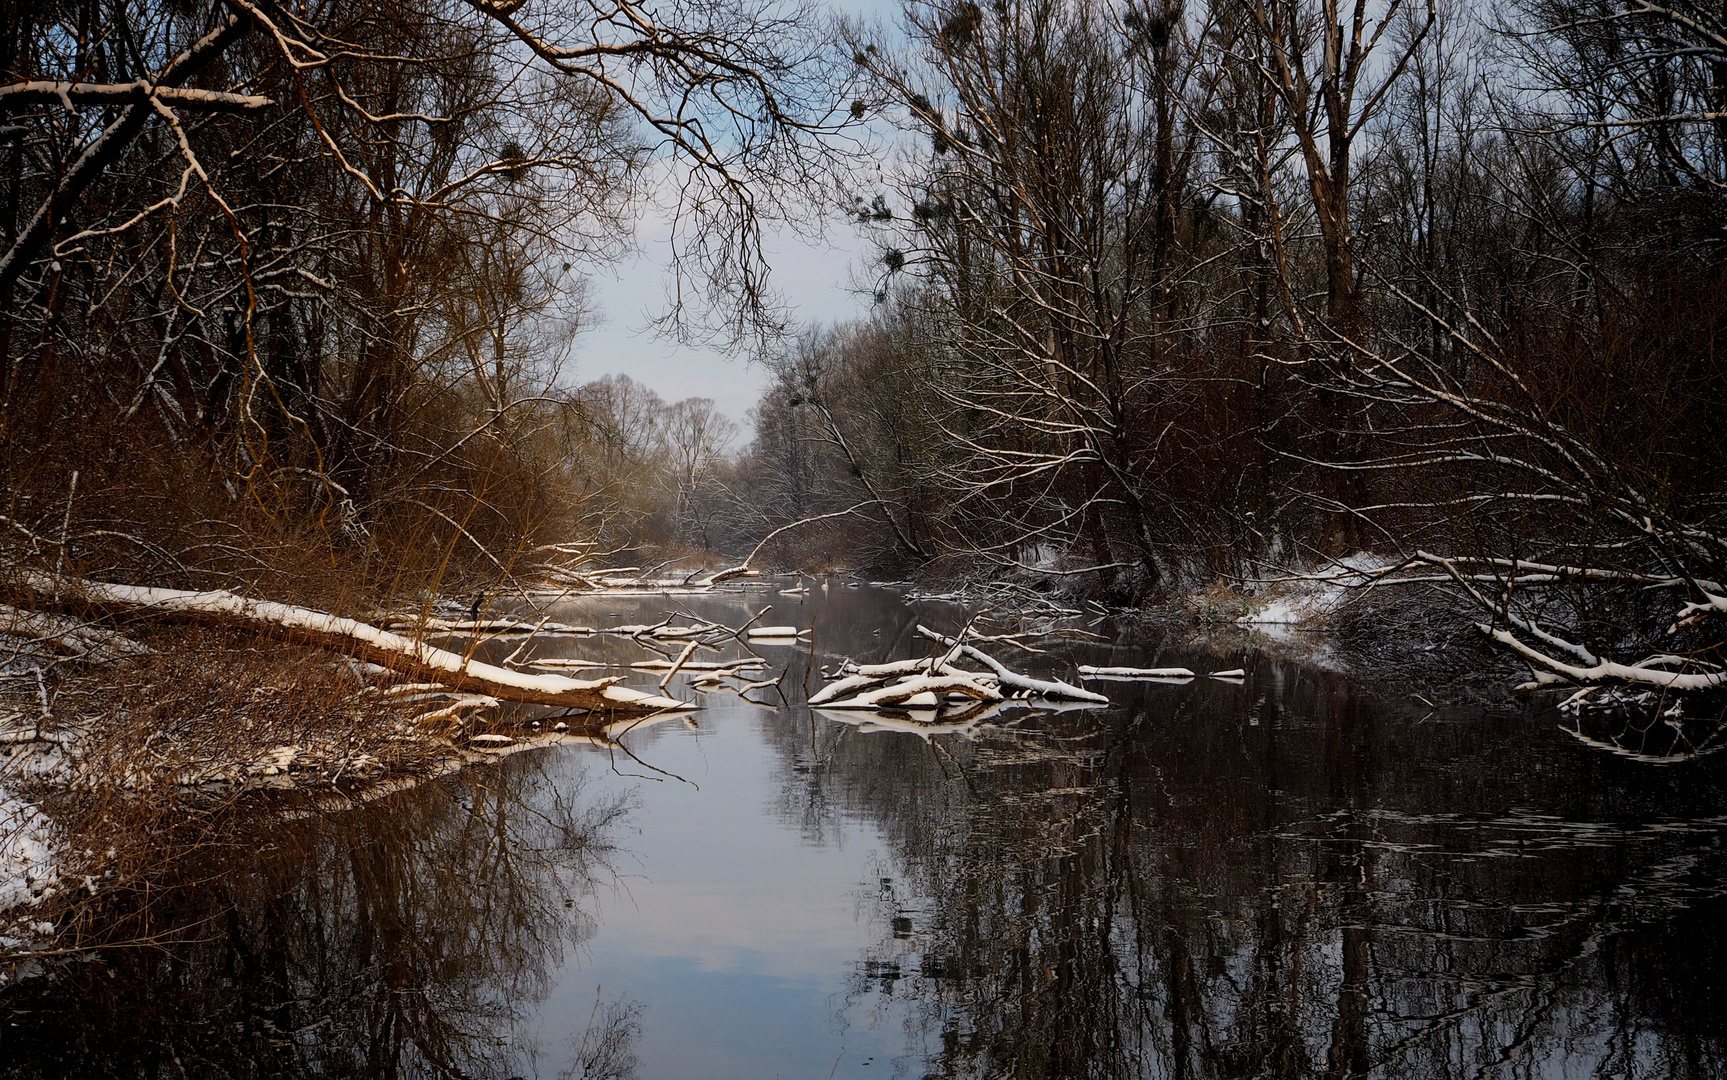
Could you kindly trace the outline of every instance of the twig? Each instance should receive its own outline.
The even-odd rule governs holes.
[[[658,688],[664,692],[673,677],[677,675],[683,666],[700,646],[702,642],[698,639],[689,641],[670,668],[658,683]]]
[[[59,543],[59,552],[57,558],[55,572],[57,576],[63,572],[70,518],[74,499],[79,478],[79,470],[73,470],[70,481],[70,487],[63,517]]]

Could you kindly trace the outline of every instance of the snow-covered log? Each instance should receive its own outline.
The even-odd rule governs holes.
[[[947,676],[915,676],[839,701],[832,701],[825,707],[837,709],[873,709],[907,704],[908,700],[924,694],[934,695],[933,699],[924,703],[931,707],[939,707],[941,695],[958,694],[982,701],[998,701],[1002,699],[1000,691],[986,685],[974,678],[961,675]]]
[[[916,658],[912,659],[865,665],[850,665],[845,670],[851,674],[870,677],[878,679],[920,673],[938,673],[937,664],[937,658]],[[949,665],[941,664],[939,673],[948,674],[970,674],[953,668]]]
[[[43,573],[28,573],[24,580],[30,588],[64,602],[110,611],[275,632],[292,641],[338,652],[377,664],[401,675],[439,683],[459,691],[488,694],[502,700],[590,711],[645,712],[694,708],[688,703],[619,686],[617,679],[579,680],[553,674],[529,674],[478,661],[361,622],[302,607],[247,598],[225,591],[191,591],[70,580]]]
[[[766,660],[758,658],[747,658],[738,660],[720,662],[704,661],[690,661],[681,665],[681,670],[688,672],[728,672],[768,667]],[[666,671],[673,667],[672,661],[662,659],[656,660],[634,662],[629,665],[632,669],[648,671]],[[534,661],[538,665],[543,665],[546,661]]]
[[[1108,697],[1056,680],[1038,680],[1013,671],[992,657],[978,649],[919,625],[917,632],[983,664],[994,672],[1001,686],[1043,697],[1108,704]]]
[[[0,605],[0,633],[54,648],[75,658],[97,662],[105,662],[148,654],[150,650],[122,634],[71,617],[45,612],[27,611],[6,605]]]
[[[1524,658],[1538,669],[1537,685],[1544,685],[1549,681],[1538,677],[1542,674],[1552,675],[1551,681],[1563,681],[1585,686],[1609,684],[1621,684],[1654,687],[1672,691],[1693,692],[1727,688],[1727,671],[1689,673],[1665,670],[1655,666],[1631,665],[1603,661],[1588,667],[1572,665],[1536,650],[1508,631],[1493,628],[1484,624],[1479,627],[1484,634]],[[1674,658],[1658,657],[1657,661],[1666,661]]]
[[[1077,669],[1082,676],[1106,678],[1131,679],[1137,678],[1150,679],[1190,679],[1196,677],[1196,672],[1184,667],[1152,668],[1114,667],[1082,665]]]
[[[1081,675],[1090,678],[1130,680],[1134,679],[1157,680],[1187,680],[1200,677],[1223,679],[1245,679],[1245,670],[1240,668],[1200,673],[1184,667],[1150,668],[1081,665],[1078,669]]]
[[[840,679],[828,685],[809,697],[808,704],[812,706],[822,705],[879,683],[882,678],[865,675],[852,675]]]
[[[847,664],[842,669],[843,677],[831,683],[810,697],[808,704],[819,705],[830,702],[891,679],[913,676],[937,675],[970,679],[991,687],[998,681],[992,673],[969,671],[939,662],[940,658],[930,657],[863,665]]]
[[[455,636],[460,635],[497,637],[502,636],[592,636],[597,632],[594,628],[547,621],[538,623],[509,619],[468,619],[452,620],[437,618],[419,618],[415,616],[398,614],[382,617],[377,624],[382,629]]]

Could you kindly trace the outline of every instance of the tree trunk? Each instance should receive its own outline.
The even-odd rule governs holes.
[[[361,622],[302,607],[242,597],[226,591],[189,591],[70,580],[42,573],[26,573],[25,584],[63,604],[74,604],[100,611],[209,625],[242,627],[371,662],[402,675],[515,702],[600,712],[647,712],[694,708],[687,703],[615,685],[618,679],[578,680],[556,675],[533,675],[477,661]]]

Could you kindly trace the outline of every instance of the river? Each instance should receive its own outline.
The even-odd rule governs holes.
[[[1559,717],[1509,708],[1441,711],[1253,647],[1247,639],[1120,634],[1123,644],[1069,641],[1037,656],[996,649],[1013,667],[1072,679],[1075,662],[1245,670],[1244,679],[1089,683],[1113,699],[1107,709],[1008,710],[966,730],[931,735],[886,729],[803,705],[827,666],[928,654],[916,624],[952,630],[966,620],[959,608],[835,582],[794,597],[759,588],[697,596],[606,597],[561,606],[558,619],[597,626],[656,621],[674,608],[736,624],[772,603],[770,621],[811,628],[806,643],[759,646],[784,690],[709,694],[701,712],[638,726],[613,746],[575,740],[519,753],[334,814],[260,825],[256,847],[209,851],[114,915],[130,943],[58,963],[0,994],[0,1076],[353,1076],[739,1078],[1328,1076],[1443,1077],[1721,1076],[1727,1069],[1727,772],[1714,758],[1663,764],[1605,750],[1564,731]],[[646,655],[628,638],[551,639],[539,653],[626,663]]]

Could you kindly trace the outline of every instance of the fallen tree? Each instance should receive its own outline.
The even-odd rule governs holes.
[[[1619,566],[1474,556],[1445,556],[1418,549],[1404,559],[1378,567],[1309,575],[1306,579],[1331,582],[1350,589],[1447,584],[1493,622],[1475,624],[1484,637],[1530,664],[1532,680],[1517,687],[1520,692],[1571,687],[1590,692],[1618,688],[1682,694],[1727,691],[1727,673],[1718,659],[1723,649],[1719,619],[1727,613],[1727,589],[1719,580],[1720,558],[1669,558],[1683,573],[1650,573]],[[1646,531],[1666,540],[1683,539],[1701,551],[1722,549],[1721,538],[1694,527],[1681,537],[1679,528],[1651,521]],[[1615,603],[1598,595],[1613,587],[1641,598],[1641,611],[1622,599]],[[1597,635],[1604,626],[1620,638],[1589,642],[1581,631],[1590,629],[1591,614]],[[1615,645],[1642,657],[1629,663],[1614,661],[1609,654]],[[1618,610],[1618,621],[1602,617],[1605,610]],[[1673,541],[1666,551],[1682,551],[1682,545]],[[1560,601],[1573,605],[1568,613]],[[1661,537],[1658,526],[1670,529]]]
[[[694,708],[687,703],[617,685],[619,679],[578,680],[555,674],[530,674],[483,662],[363,622],[297,606],[248,598],[224,590],[194,591],[134,586],[65,578],[32,571],[23,577],[25,586],[61,605],[75,605],[85,610],[219,626],[249,628],[372,663],[412,679],[435,682],[461,692],[483,694],[507,701],[589,711],[642,713]]]
[[[956,639],[919,625],[917,633],[948,648],[943,655],[866,665],[846,663],[839,669],[839,677],[809,697],[809,706],[832,709],[894,709],[946,707],[950,698],[968,698],[975,702],[997,703],[1010,697],[1107,706],[1109,698],[1062,681],[1034,679],[1008,668],[999,661],[964,641],[966,630]],[[989,671],[972,671],[957,667],[954,662],[961,654],[987,666]]]
[[[954,653],[965,655],[989,667],[994,673],[1001,686],[1017,691],[1023,695],[1104,704],[1108,704],[1108,697],[1077,687],[1060,680],[1037,680],[1013,671],[994,658],[962,640],[948,637],[920,625],[916,629],[920,635],[950,647]]]

